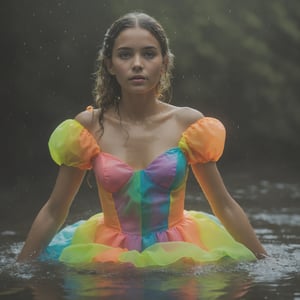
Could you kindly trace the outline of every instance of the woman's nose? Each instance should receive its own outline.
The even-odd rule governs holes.
[[[143,68],[142,61],[140,55],[135,55],[134,57],[133,64],[132,66],[134,70],[138,70]]]

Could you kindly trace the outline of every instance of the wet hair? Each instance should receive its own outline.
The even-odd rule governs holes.
[[[113,107],[118,113],[119,104],[121,97],[121,88],[115,77],[109,73],[106,64],[106,60],[112,58],[112,54],[115,41],[119,34],[126,29],[139,27],[148,31],[156,38],[160,45],[162,56],[167,58],[168,61],[165,72],[161,77],[160,81],[157,88],[158,99],[162,101],[170,101],[171,97],[171,73],[173,66],[173,55],[170,50],[168,39],[164,30],[160,23],[152,17],[144,13],[138,12],[131,12],[117,19],[106,32],[103,43],[98,55],[97,61],[97,66],[95,74],[95,84],[93,93],[94,95],[96,106],[100,109],[99,120],[100,126],[103,132],[103,120],[105,111]]]

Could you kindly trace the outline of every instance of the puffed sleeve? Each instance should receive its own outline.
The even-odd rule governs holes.
[[[79,122],[73,119],[68,119],[63,122],[55,129],[51,135],[48,143],[50,154],[53,160],[59,165],[63,164],[69,166],[77,167],[81,169],[91,169],[92,165],[92,159],[101,151],[94,137],[90,134],[88,130],[83,127]]]
[[[209,117],[205,117],[200,119],[188,127],[183,133],[179,143],[179,146],[185,154],[189,164],[202,163],[206,163],[211,161],[216,162],[220,158],[223,153],[226,133],[225,129],[222,123],[218,120],[214,118]]]

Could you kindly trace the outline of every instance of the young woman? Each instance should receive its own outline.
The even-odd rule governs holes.
[[[183,261],[198,263],[212,262],[227,258],[235,260],[251,260],[263,257],[266,253],[256,236],[243,210],[228,193],[216,166],[216,162],[222,154],[225,137],[225,130],[221,122],[216,119],[204,116],[197,110],[167,104],[173,58],[164,30],[156,20],[144,13],[129,13],[114,22],[107,32],[99,56],[95,89],[96,109],[90,107],[71,120],[67,120],[58,126],[50,137],[49,144],[51,156],[60,167],[59,173],[52,194],[37,216],[18,259],[22,261],[39,257],[45,259],[57,259],[66,263],[114,262],[129,263],[137,267],[164,266]],[[103,213],[93,216],[88,220],[71,225],[57,233],[65,221],[71,204],[88,169],[93,169],[97,183]],[[190,166],[209,203],[215,216],[195,211],[184,211],[185,189]]]

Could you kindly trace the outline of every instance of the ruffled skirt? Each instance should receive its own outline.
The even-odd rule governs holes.
[[[256,259],[253,253],[243,245],[234,240],[221,224],[216,217],[206,213],[194,211],[185,211],[185,220],[174,227],[168,230],[168,241],[155,243],[141,251],[133,250],[129,250],[116,244],[112,245],[95,242],[97,239],[95,233],[101,222],[103,223],[103,213],[96,214],[86,221],[80,221],[74,224],[67,226],[57,233],[49,245],[40,256],[40,260],[58,260],[67,264],[87,264],[95,262],[106,263],[104,262],[125,263],[130,264],[136,267],[147,267],[158,266],[162,267],[182,262],[185,263],[202,264],[216,262],[224,259],[228,259],[236,261],[251,261]],[[114,230],[106,227],[104,235],[110,237],[112,241],[117,234]],[[184,233],[183,240],[179,241],[176,236],[180,232]],[[98,230],[97,235],[101,235],[101,231]]]

